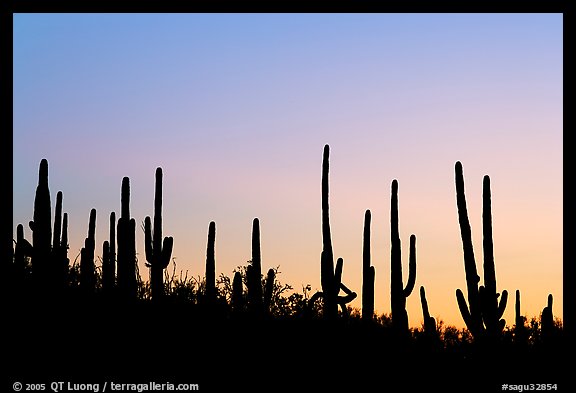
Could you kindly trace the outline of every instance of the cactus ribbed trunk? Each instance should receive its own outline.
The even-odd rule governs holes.
[[[371,234],[370,230],[371,220],[371,211],[366,209],[364,222],[363,243],[363,267],[362,274],[363,272],[362,283],[362,319],[369,321],[373,320],[374,314],[374,292],[375,270],[374,266],[371,266],[371,253],[370,240]]]
[[[323,153],[322,174],[321,193],[322,197],[321,201],[322,215],[322,230],[323,250],[321,256],[321,284],[324,297],[324,308],[323,312],[325,318],[331,320],[336,318],[338,314],[337,295],[339,289],[334,279],[334,259],[331,236],[329,217],[329,145],[325,145]]]
[[[151,221],[149,215],[145,219],[145,250],[147,265],[150,269],[150,279],[152,300],[160,300],[164,295],[164,284],[163,279],[164,269],[169,265],[173,247],[173,237],[168,237],[162,238],[162,169],[158,167],[155,174],[154,222],[154,227],[152,232]]]
[[[408,317],[406,309],[406,299],[412,292],[415,284],[416,272],[416,238],[414,234],[410,236],[409,272],[408,279],[405,288],[402,279],[401,244],[399,233],[398,194],[398,184],[397,180],[393,180],[392,184],[391,205],[391,300],[392,324],[395,330],[402,333],[408,333],[409,329]]]

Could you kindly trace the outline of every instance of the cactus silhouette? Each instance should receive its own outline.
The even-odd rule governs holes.
[[[321,205],[322,209],[322,231],[323,249],[321,253],[321,281],[322,291],[316,293],[310,298],[308,308],[311,309],[315,301],[319,298],[323,298],[323,317],[328,320],[333,320],[337,318],[338,314],[338,306],[340,305],[343,313],[347,313],[346,304],[350,302],[356,298],[356,293],[350,290],[343,284],[341,280],[343,265],[343,258],[338,258],[335,269],[333,251],[331,239],[329,216],[329,145],[325,144],[323,152],[322,173],[321,189],[322,193]],[[346,293],[346,296],[338,296],[341,289]]]
[[[274,280],[275,276],[274,270],[270,269],[268,272],[265,286],[270,288],[263,289],[262,277],[261,258],[260,235],[260,227],[258,218],[254,218],[252,230],[252,255],[251,264],[247,266],[246,273],[247,295],[247,304],[249,312],[255,315],[262,315],[268,312],[270,307]]]
[[[205,293],[206,299],[208,303],[214,303],[216,299],[217,292],[216,291],[216,280],[215,257],[215,241],[216,231],[215,222],[211,221],[209,225],[207,247],[206,256],[205,289]]]
[[[231,301],[232,311],[236,314],[243,312],[244,306],[243,287],[242,276],[240,272],[236,271],[233,278],[232,289]]]
[[[17,224],[17,232],[16,243],[14,253],[14,276],[19,284],[25,279],[27,263],[27,258],[31,256],[32,252],[32,246],[29,241],[25,239],[24,234],[24,228],[22,224]]]
[[[525,344],[528,337],[527,336],[527,329],[525,323],[526,319],[527,318],[521,315],[521,301],[520,290],[517,289],[515,292],[515,317],[514,336],[514,340],[518,343]]]
[[[116,261],[116,233],[115,235],[116,223],[115,212],[110,212],[110,240],[103,243],[103,252],[102,275],[102,290],[108,293],[115,287]]]
[[[480,278],[477,273],[472,241],[471,229],[468,217],[465,194],[462,164],[458,160],[455,165],[455,178],[458,216],[463,246],[464,259],[468,296],[468,306],[461,290],[457,288],[456,295],[460,311],[466,325],[473,336],[477,338],[485,335],[492,338],[500,336],[506,320],[501,319],[506,306],[508,294],[505,289],[502,293],[502,297],[498,303],[498,298],[500,294],[496,292],[496,279],[494,261],[492,231],[490,177],[486,174],[483,179],[483,205],[482,220],[483,224],[484,278],[484,285],[478,286]]]
[[[94,258],[95,248],[95,239],[96,217],[96,209],[92,208],[90,213],[88,235],[85,241],[84,247],[81,249],[80,272],[80,283],[81,287],[85,293],[90,293],[94,291],[96,282],[96,278]]]
[[[117,223],[117,285],[120,295],[126,298],[135,298],[137,294],[136,261],[136,241],[135,239],[136,225],[135,219],[130,218],[130,185],[128,177],[124,177],[122,181],[121,192],[121,214]]]
[[[54,223],[53,241],[51,254],[52,256],[52,279],[57,288],[62,289],[65,287],[68,273],[69,261],[67,254],[68,246],[68,220],[67,213],[62,214],[63,195],[61,191],[58,191],[56,201]]]
[[[147,261],[146,266],[150,268],[150,282],[152,297],[153,300],[158,300],[162,298],[164,294],[163,272],[170,262],[173,246],[173,237],[168,237],[162,238],[162,169],[158,167],[155,174],[154,222],[154,227],[152,231],[151,219],[148,215],[145,219],[144,231],[145,233],[145,252]]]
[[[362,293],[362,319],[366,321],[372,321],[374,317],[374,294],[375,268],[371,264],[370,236],[371,214],[370,210],[366,210],[364,220],[363,243],[363,248]]]
[[[549,294],[547,300],[547,306],[544,307],[541,316],[541,329],[542,341],[548,344],[553,336],[554,328],[554,323],[552,306],[553,304],[553,298],[552,294]]]
[[[430,315],[427,301],[424,286],[420,286],[420,296],[423,313],[423,318],[424,332],[428,335],[436,335],[437,332],[436,327],[436,322],[434,318]]]
[[[271,307],[273,294],[275,277],[275,273],[274,269],[270,268],[267,273],[264,290],[263,306],[266,313],[269,313]]]
[[[396,331],[403,334],[409,332],[408,316],[406,309],[406,299],[412,292],[415,284],[416,274],[416,237],[412,234],[410,238],[409,271],[408,280],[404,288],[402,277],[401,244],[399,233],[398,202],[398,184],[397,180],[392,180],[391,211],[391,300],[392,324]]]
[[[32,243],[33,249],[31,259],[33,274],[39,286],[44,287],[48,284],[49,278],[52,234],[51,219],[51,204],[48,180],[48,162],[45,158],[40,161],[38,182],[35,195],[34,204],[33,221],[29,221],[29,226],[32,231]]]

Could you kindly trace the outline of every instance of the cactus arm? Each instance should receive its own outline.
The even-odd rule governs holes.
[[[407,297],[412,293],[415,284],[416,276],[416,236],[411,234],[410,241],[409,267],[409,274],[407,283],[405,288],[403,291],[404,296]]]
[[[62,192],[58,190],[57,194],[55,210],[53,240],[52,246],[53,250],[59,249],[61,245],[61,233],[62,227],[61,229],[62,221]]]
[[[461,290],[457,288],[456,292],[456,296],[460,312],[467,327],[469,331],[473,334],[476,332],[476,326],[473,320],[467,304],[463,294]]]
[[[149,216],[146,216],[144,221],[145,247],[146,266],[152,267],[154,259],[154,251],[152,239],[151,224],[151,220]]]
[[[333,288],[335,296],[336,295],[338,295],[342,281],[343,262],[343,258],[338,258],[337,261],[335,270],[334,275]]]
[[[503,290],[501,299],[500,300],[498,307],[497,314],[497,318],[499,319],[503,316],[507,303],[508,298],[508,294],[507,290]]]

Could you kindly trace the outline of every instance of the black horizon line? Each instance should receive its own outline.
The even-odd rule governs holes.
[[[88,0],[80,2],[79,4],[61,0],[48,1],[44,0],[11,0],[11,13],[62,12],[66,13],[75,12],[85,13],[106,12],[126,13],[131,12],[158,12],[162,13],[181,12],[208,12],[212,13],[231,12],[275,12],[352,13],[368,12],[385,13],[436,13],[440,12],[459,13],[497,12],[502,13],[518,12],[533,13],[565,13],[567,1],[563,0],[550,0],[546,1],[536,0],[495,0],[459,1],[399,0],[389,0],[339,1],[327,2],[304,0],[277,0],[273,1],[251,0],[240,2],[233,0],[214,0],[198,1],[166,0],[161,2],[156,0]]]

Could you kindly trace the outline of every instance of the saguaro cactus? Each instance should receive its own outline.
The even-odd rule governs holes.
[[[521,315],[521,302],[520,291],[517,289],[515,292],[515,319],[514,334],[514,338],[517,343],[525,343],[527,339],[527,329],[525,324],[526,318],[525,316]]]
[[[247,294],[248,308],[251,313],[257,315],[262,315],[268,312],[271,304],[275,273],[273,269],[269,269],[263,290],[261,261],[260,232],[259,219],[254,217],[252,232],[252,257],[251,264],[247,266],[246,273]]]
[[[136,265],[136,247],[135,236],[136,226],[135,219],[130,218],[130,212],[129,208],[130,198],[130,185],[128,177],[124,177],[122,181],[121,192],[121,214],[117,224],[117,278],[118,290],[123,297],[131,298],[135,298],[137,294]]]
[[[328,320],[333,320],[337,318],[339,305],[344,313],[348,312],[345,305],[357,297],[356,293],[351,291],[342,283],[341,278],[343,266],[343,258],[338,258],[335,269],[334,264],[334,258],[331,237],[329,217],[329,145],[325,144],[323,152],[322,173],[321,192],[322,190],[322,229],[323,249],[321,253],[321,281],[322,291],[314,294],[309,301],[308,308],[311,309],[315,301],[319,298],[323,298],[323,317]],[[341,289],[346,293],[346,296],[338,296]]]
[[[215,302],[216,298],[216,280],[215,257],[215,244],[216,230],[215,223],[216,222],[212,221],[209,223],[208,236],[206,257],[205,290],[205,294],[207,302],[211,303]]]
[[[409,330],[408,317],[406,309],[406,299],[412,292],[415,284],[416,274],[416,238],[413,233],[410,237],[409,272],[408,279],[405,288],[402,279],[401,244],[399,233],[398,204],[398,182],[394,179],[392,183],[391,208],[391,297],[392,325],[397,331],[407,333]]]
[[[80,282],[81,288],[88,293],[94,292],[96,280],[94,259],[95,245],[96,212],[96,209],[92,208],[90,214],[89,223],[88,236],[85,240],[85,245],[81,250],[80,273]]]
[[[110,240],[103,243],[103,255],[102,278],[102,287],[105,292],[109,292],[115,287],[116,244],[116,237],[115,233],[116,223],[115,212],[110,212]]]
[[[232,311],[237,314],[243,311],[244,307],[243,287],[242,276],[240,272],[236,271],[234,275],[232,286],[232,292],[231,299]]]
[[[373,320],[374,314],[374,294],[375,268],[371,264],[370,236],[371,214],[370,210],[366,210],[364,222],[363,243],[363,248],[362,293],[362,319],[368,321]]]
[[[54,228],[52,248],[52,265],[51,269],[53,273],[51,278],[56,286],[61,289],[65,287],[69,266],[69,260],[67,255],[68,245],[68,237],[67,228],[68,222],[67,213],[62,214],[63,193],[59,190],[57,193],[54,222]]]
[[[24,228],[22,224],[17,224],[17,232],[16,243],[14,253],[14,275],[19,284],[21,282],[25,279],[26,272],[27,260],[26,258],[31,256],[32,252],[32,246],[29,241],[25,239],[24,234]]]
[[[500,336],[506,320],[501,319],[506,306],[508,294],[506,290],[502,290],[502,297],[498,303],[498,298],[500,294],[496,292],[496,279],[494,261],[492,231],[490,177],[486,174],[483,179],[483,205],[482,220],[483,224],[484,278],[484,285],[478,286],[480,279],[477,273],[472,241],[471,229],[468,217],[465,195],[463,171],[461,163],[457,161],[455,165],[455,176],[458,216],[462,239],[468,296],[468,306],[461,290],[457,288],[456,295],[461,314],[471,334],[476,338],[486,335],[490,337]]]
[[[145,251],[147,263],[146,266],[150,268],[150,275],[152,298],[158,300],[164,296],[163,272],[170,262],[173,246],[173,237],[168,237],[162,238],[162,169],[158,167],[155,174],[155,188],[154,211],[154,228],[152,232],[151,220],[148,215],[145,219],[145,223],[144,227],[145,235]]]
[[[549,294],[547,300],[547,306],[543,308],[541,316],[541,334],[543,342],[548,343],[551,339],[553,335],[554,327],[553,312],[552,308],[553,302],[553,298],[552,294]]]
[[[434,318],[430,315],[427,301],[424,286],[420,286],[420,296],[423,313],[423,320],[424,330],[425,334],[430,335],[436,335],[437,331],[436,330],[436,322]]]
[[[47,284],[49,272],[49,268],[51,253],[52,230],[51,223],[51,204],[48,180],[48,161],[42,158],[39,168],[39,174],[34,203],[33,221],[28,222],[32,232],[32,242],[33,250],[31,259],[33,274],[36,278],[38,283],[43,286]]]

